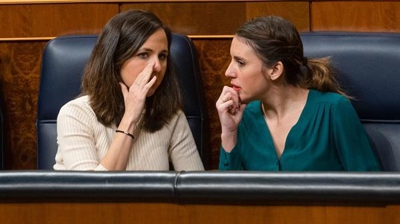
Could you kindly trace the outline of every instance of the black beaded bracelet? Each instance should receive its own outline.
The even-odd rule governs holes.
[[[134,135],[128,132],[127,132],[120,130],[116,130],[117,133],[122,133],[126,135],[127,135],[133,139],[135,138]]]

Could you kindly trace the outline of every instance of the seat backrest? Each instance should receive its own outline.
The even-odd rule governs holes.
[[[338,79],[346,93],[353,97],[352,103],[361,120],[364,125],[383,167],[384,171],[400,171],[400,69],[400,34],[388,33],[326,32],[301,33],[306,57],[323,57],[330,56],[333,63],[338,73]]]
[[[38,104],[37,126],[38,156],[38,169],[52,169],[55,162],[55,155],[57,151],[57,142],[56,121],[59,110],[63,105],[77,96],[80,92],[82,73],[97,39],[97,35],[80,35],[78,36],[66,36],[58,37],[48,42],[44,50],[42,62]],[[210,142],[208,116],[206,110],[205,99],[202,80],[199,68],[197,53],[192,42],[187,36],[173,33],[170,54],[181,86],[184,103],[184,111],[195,140],[198,149],[206,169],[210,167],[210,151],[209,144]]]

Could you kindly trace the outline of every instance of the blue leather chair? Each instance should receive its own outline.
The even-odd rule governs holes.
[[[385,171],[400,171],[400,55],[400,34],[390,33],[367,33],[345,32],[312,32],[300,34],[303,42],[306,57],[323,57],[330,56],[338,73],[338,79],[345,91],[355,99],[351,101],[365,127],[382,165]]]
[[[97,40],[97,36],[93,35],[81,35],[79,36],[68,36],[58,37],[48,42],[43,53],[42,65],[38,103],[37,127],[38,147],[38,169],[53,169],[57,147],[56,121],[59,110],[65,103],[74,98],[80,93],[81,79],[82,73],[86,63]],[[178,34],[173,34],[170,52],[181,87],[184,100],[185,113],[195,140],[197,146],[206,169],[210,169],[210,142],[208,116],[206,112],[205,100],[202,80],[200,72],[195,48],[192,42],[187,36]]]

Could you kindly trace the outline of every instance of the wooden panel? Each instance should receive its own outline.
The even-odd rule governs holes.
[[[309,2],[252,2],[247,4],[247,20],[257,16],[270,15],[275,15],[280,16],[292,22],[300,32],[310,31],[310,24],[309,19],[310,15],[309,8]]]
[[[400,31],[400,17],[398,16],[400,13],[400,2],[375,1],[373,2],[354,2],[337,1],[333,2],[313,2],[312,5],[311,22],[313,31],[361,31],[384,32],[396,32]]]
[[[185,209],[189,214],[192,219],[198,221],[197,223],[292,223],[301,224],[322,223],[326,224],[349,223],[374,223],[378,224],[385,223],[381,221],[385,219],[385,207],[342,206],[314,206],[310,205],[302,206],[289,206],[285,205],[279,206],[237,206],[215,205],[187,205]],[[197,216],[191,214],[196,210]],[[207,216],[202,214],[209,214]]]
[[[400,217],[399,213],[400,209],[400,205],[391,205],[386,208],[387,212],[386,213],[386,218],[385,223],[400,223]]]
[[[340,206],[314,206],[310,205],[298,206],[244,206],[183,204],[143,203],[2,203],[0,206],[0,214],[3,223],[11,224],[30,223],[46,224],[55,223],[61,224],[80,223],[131,223],[134,221],[136,223],[205,223],[209,224],[214,223],[292,223],[305,224],[322,223],[326,224],[341,223],[367,223],[371,224],[394,223],[392,222],[387,222],[386,207]],[[394,211],[399,211],[398,207]]]
[[[210,0],[0,0],[0,4],[32,4],[53,3],[73,3],[92,2],[118,2],[116,3],[131,2],[210,2]],[[213,0],[213,2],[245,2],[247,1],[241,0]],[[299,1],[303,1],[307,2],[310,0],[296,0]],[[277,1],[275,0],[265,0],[268,1]],[[390,1],[397,1],[395,0],[387,0]],[[368,0],[363,0],[366,1],[370,1]]]
[[[219,151],[221,143],[220,135],[221,131],[221,128],[215,104],[221,92],[224,85],[229,85],[230,81],[224,74],[230,62],[230,47],[231,39],[194,39],[193,41],[198,52],[200,67],[203,80],[206,98],[206,102],[209,118],[210,125],[212,169],[218,169],[219,155]]]
[[[215,35],[222,34],[233,34],[236,29],[242,22],[246,20],[245,10],[246,8],[246,3],[231,3],[227,4],[215,3],[151,3],[145,4],[137,3],[127,4],[122,4],[121,9],[123,11],[130,9],[143,9],[152,11],[162,19],[170,27],[172,31],[187,34],[202,34],[207,35],[211,34]]]
[[[4,119],[5,127],[5,142],[4,163],[6,169],[36,169],[36,155],[37,151],[36,140],[36,128],[35,123],[36,119],[37,101],[39,82],[41,64],[41,55],[46,42],[20,42],[6,43],[0,43],[0,73],[2,88],[4,97],[5,111]]]
[[[121,10],[124,11],[128,9],[140,9],[151,10],[161,18],[165,23],[169,25],[174,32],[178,32],[190,35],[232,35],[239,26],[250,18],[261,15],[276,15],[284,17],[291,20],[302,30],[309,30],[308,19],[309,17],[308,2],[232,2],[228,3],[216,2],[209,2],[203,3],[197,2],[195,3],[152,3],[144,4],[140,3],[124,4],[121,5]]]
[[[23,37],[52,37],[67,34],[90,33],[98,33],[101,29],[111,17],[118,13],[118,4],[43,4],[39,5],[0,5],[0,38]]]

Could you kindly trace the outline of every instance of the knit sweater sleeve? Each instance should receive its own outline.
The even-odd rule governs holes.
[[[169,155],[172,163],[176,171],[180,171],[184,170],[187,171],[200,170],[204,170],[202,162],[192,134],[187,120],[183,112],[179,111],[176,117],[172,120],[171,124],[172,132],[172,136],[170,145],[169,150]]]
[[[100,164],[100,159],[96,150],[93,127],[90,125],[98,122],[97,121],[95,114],[87,104],[85,101],[76,101],[76,100],[68,103],[61,108],[57,120],[57,131],[58,151],[56,157],[56,164],[54,165],[54,169],[71,170],[108,170]]]

